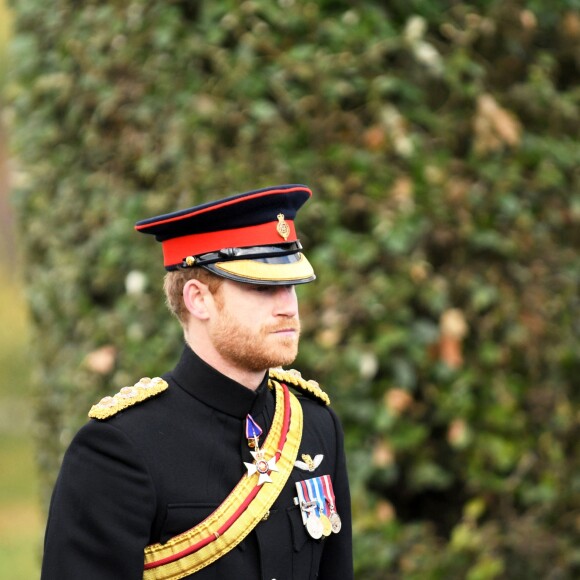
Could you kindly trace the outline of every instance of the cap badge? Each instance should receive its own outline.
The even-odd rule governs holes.
[[[290,234],[290,228],[284,218],[284,214],[281,213],[277,215],[278,223],[276,229],[279,235],[286,241]]]

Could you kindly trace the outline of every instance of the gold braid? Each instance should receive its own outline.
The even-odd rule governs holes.
[[[300,372],[294,369],[286,370],[279,368],[270,369],[269,374],[270,377],[284,383],[288,383],[303,393],[322,402],[326,405],[330,405],[330,399],[327,393],[321,389],[319,385],[316,381],[303,379]]]

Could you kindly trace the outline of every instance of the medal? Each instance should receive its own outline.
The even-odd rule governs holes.
[[[333,533],[338,533],[340,532],[342,523],[338,513],[335,512],[330,515],[329,519],[332,529]]]
[[[295,500],[296,505],[300,505],[303,522],[309,535],[313,538],[318,540],[323,537],[328,537],[333,531],[333,525],[330,517],[331,513],[327,507],[328,502],[326,497],[325,486],[321,478],[313,478],[308,480],[297,482],[296,485],[298,496]]]
[[[329,513],[330,511],[329,519],[332,529],[333,533],[339,533],[342,525],[340,517],[336,511],[335,502],[334,490],[333,489],[332,482],[329,475],[326,475],[321,478],[324,491],[324,495],[328,505]]]
[[[303,520],[307,531],[312,538],[318,540],[323,536],[324,531],[322,523],[316,512],[318,511],[318,505],[316,501],[311,499],[310,490],[305,481],[296,483],[297,489],[299,486],[302,491],[298,493],[304,498],[300,503],[302,511]]]
[[[262,433],[262,429],[253,419],[250,415],[247,415],[246,422],[246,436],[248,440],[248,445],[256,451],[250,452],[254,459],[253,463],[243,462],[248,471],[247,476],[250,477],[256,473],[259,473],[258,484],[259,486],[266,482],[272,482],[270,475],[272,471],[280,471],[276,465],[276,458],[274,455],[271,459],[266,460],[264,452],[259,446],[259,437]]]
[[[329,518],[326,514],[322,513],[319,518],[321,523],[322,530],[322,534],[326,537],[330,535],[333,531],[331,522]]]
[[[310,479],[307,483],[312,490],[317,504],[319,515],[322,525],[324,536],[328,536],[334,531],[330,517],[332,514],[330,507],[331,503],[328,497],[328,486],[322,477]],[[330,476],[323,476],[330,480]]]
[[[311,494],[311,489],[306,481],[302,481],[295,484],[298,496],[294,501],[300,506],[303,522],[309,535],[314,539],[320,539],[323,534],[323,525],[316,513],[318,509],[318,504]]]
[[[306,528],[311,537],[315,539],[320,539],[323,534],[323,525],[318,517],[314,514],[314,510],[312,510],[306,521]]]

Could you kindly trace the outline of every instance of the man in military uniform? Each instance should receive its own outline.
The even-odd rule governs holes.
[[[186,346],[175,368],[161,377],[141,380],[92,406],[89,422],[79,431],[67,451],[52,498],[46,534],[42,580],[117,580],[197,578],[202,579],[350,580],[353,576],[350,501],[341,427],[325,392],[313,381],[304,380],[298,372],[283,370],[297,355],[300,327],[295,286],[316,279],[297,238],[293,218],[312,193],[304,185],[285,185],[250,192],[139,222],[135,229],[154,236],[162,245],[166,270],[165,289],[169,306],[183,326]]]

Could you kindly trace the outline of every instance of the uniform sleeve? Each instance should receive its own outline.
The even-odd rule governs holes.
[[[152,482],[144,463],[126,435],[109,423],[92,421],[81,429],[66,452],[52,497],[45,539],[41,580],[119,580],[141,580],[143,573],[144,549],[147,544],[156,507]]]
[[[353,564],[352,537],[351,504],[349,486],[344,448],[344,434],[338,417],[329,409],[334,421],[337,445],[336,470],[333,481],[337,511],[341,519],[342,525],[340,533],[331,535],[326,539],[318,576],[319,580],[350,580],[354,579]]]

